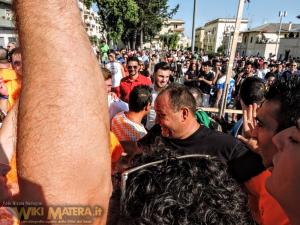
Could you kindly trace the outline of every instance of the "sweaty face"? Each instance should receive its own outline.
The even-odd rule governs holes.
[[[252,134],[254,138],[256,138],[258,142],[258,148],[261,155],[263,159],[263,164],[267,167],[271,166],[272,164],[272,159],[275,153],[276,153],[276,149],[272,142],[272,137],[276,134],[278,126],[277,117],[280,108],[280,104],[276,102],[269,101],[265,101],[262,105],[258,110],[256,120],[257,118],[257,126]]]
[[[297,126],[293,126],[282,131],[275,135],[272,140],[276,148],[277,152],[273,158],[273,166],[272,174],[266,182],[266,187],[269,192],[274,196],[285,209],[292,210],[299,210],[300,194],[299,196],[300,184],[300,128],[300,120],[298,120]]]
[[[165,70],[159,69],[155,74],[155,85],[159,88],[161,88],[166,87],[169,81],[170,73],[171,73],[170,70]]]
[[[135,61],[129,61],[127,65],[129,76],[134,76],[138,74],[139,68],[139,63]]]
[[[156,118],[156,123],[160,125],[161,127],[162,132],[162,136],[170,138],[180,138],[181,136],[182,129],[183,129],[181,121],[182,121],[182,113],[180,109],[177,113],[174,111],[171,106],[169,102],[169,98],[168,94],[162,94],[156,98],[155,104]]]

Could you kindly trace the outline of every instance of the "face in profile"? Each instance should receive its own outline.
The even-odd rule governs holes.
[[[155,104],[156,118],[156,123],[160,125],[162,132],[162,136],[169,138],[180,138],[181,133],[183,129],[182,128],[182,124],[180,123],[182,115],[182,114],[181,110],[177,111],[177,112],[173,110],[169,102],[169,96],[166,94],[162,94],[156,98]]]
[[[271,141],[273,137],[277,132],[278,124],[277,119],[277,115],[279,112],[280,104],[277,102],[272,101],[268,101],[266,100],[261,106],[258,110],[256,118],[257,122],[257,125],[252,134],[254,139],[255,138],[256,138],[258,143],[258,148],[259,152],[263,159],[263,164],[267,167],[268,167],[273,164],[272,163],[272,159],[276,151],[275,147]]]
[[[277,151],[273,158],[273,162],[272,175],[268,179],[266,183],[266,187],[269,192],[277,199],[286,211],[299,210],[300,194],[299,195],[300,185],[300,118],[295,125],[280,132],[274,136],[272,140],[275,146]]]

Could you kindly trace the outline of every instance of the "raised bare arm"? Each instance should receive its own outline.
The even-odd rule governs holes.
[[[75,0],[14,0],[18,29],[22,51],[24,75],[20,100],[18,119],[17,164],[20,185],[21,199],[29,201],[41,201],[48,205],[101,205],[106,215],[111,190],[109,144],[108,133],[109,129],[106,91],[99,68],[80,18],[80,13]],[[105,215],[94,223],[105,224]]]

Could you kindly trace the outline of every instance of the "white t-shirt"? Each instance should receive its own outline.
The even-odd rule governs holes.
[[[147,116],[146,128],[149,130],[155,125],[156,113],[154,109],[154,103],[156,98],[158,94],[158,92],[154,89],[154,85],[151,86],[152,90],[152,101],[150,111],[147,115]]]
[[[110,95],[108,95],[108,102],[109,112],[110,122],[114,116],[118,113],[124,111],[128,111],[129,109],[129,107],[127,103],[123,101],[118,98],[114,98]]]
[[[110,70],[112,74],[112,85],[113,89],[114,87],[118,87],[120,86],[120,82],[123,76],[122,77],[121,67],[122,65],[118,62],[108,62],[110,63],[106,64],[106,68]]]

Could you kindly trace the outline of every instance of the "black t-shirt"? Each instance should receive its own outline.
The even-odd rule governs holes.
[[[241,142],[237,139],[227,134],[215,131],[202,126],[193,134],[189,137],[185,139],[171,139],[160,136],[160,129],[159,125],[155,125],[148,133],[145,137],[141,139],[138,143],[141,148],[146,148],[152,145],[153,146],[163,143],[168,149],[168,147],[174,151],[179,155],[196,154],[206,154],[217,157],[225,163],[227,163],[229,171],[236,180],[242,183],[257,175],[265,169],[262,163],[261,157],[257,154],[251,151]]]
[[[198,72],[196,71],[188,70],[185,75],[186,75],[189,77],[187,78],[192,80],[187,81],[186,80],[184,84],[189,87],[199,87],[199,83],[200,83],[198,80]]]
[[[212,86],[203,81],[200,81],[200,88],[202,92],[206,94],[210,94],[210,91]],[[214,78],[214,73],[210,72],[207,74],[206,75],[203,71],[200,76],[209,81],[212,81]]]

